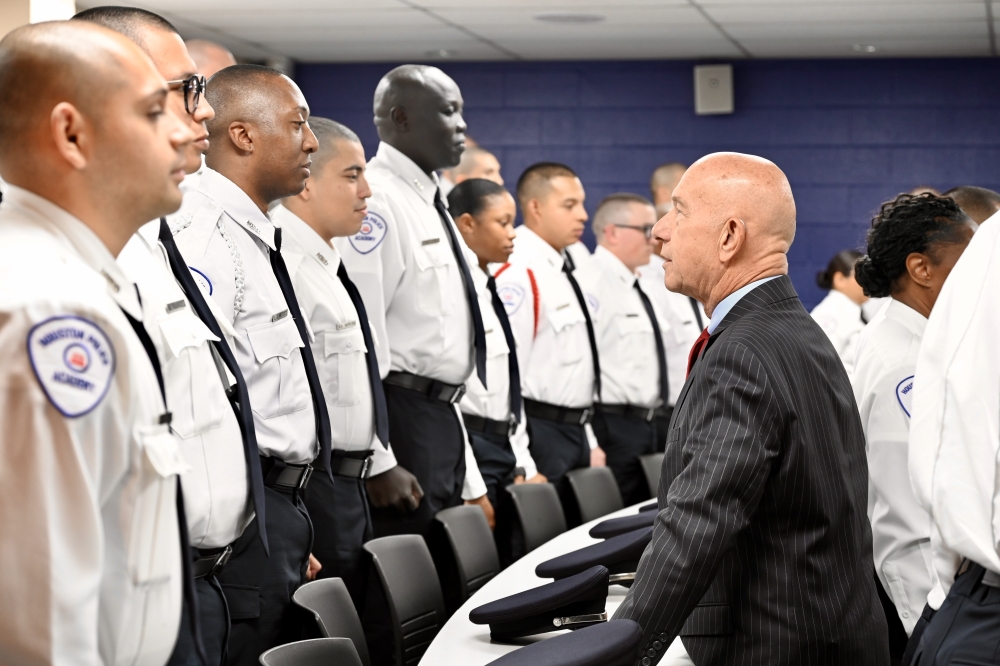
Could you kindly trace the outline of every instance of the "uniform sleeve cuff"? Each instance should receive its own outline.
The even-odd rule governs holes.
[[[374,452],[372,458],[372,462],[370,476],[375,476],[385,472],[397,465],[396,459],[389,444],[384,450],[379,441],[375,440],[373,443]]]
[[[462,495],[462,500],[474,500],[479,498],[487,493],[486,485],[479,470],[470,444],[466,441],[465,447],[466,471]]]

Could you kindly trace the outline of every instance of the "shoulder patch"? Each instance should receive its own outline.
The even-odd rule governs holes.
[[[914,384],[914,376],[912,375],[902,380],[896,387],[896,393],[897,401],[907,417],[910,418]]]
[[[56,409],[66,417],[73,418],[87,414],[99,404],[107,392],[114,374],[116,362],[115,352],[110,340],[100,327],[88,320],[73,316],[60,316],[48,319],[34,326],[28,333],[27,344],[30,363],[43,391]]]
[[[201,288],[206,291],[211,296],[213,292],[213,286],[207,275],[201,271],[191,266],[188,266],[196,283]]]
[[[379,215],[370,211],[364,219],[358,233],[348,238],[352,247],[360,254],[368,254],[377,248],[384,238],[387,230],[387,225],[384,219]]]
[[[526,292],[522,287],[514,284],[507,284],[498,287],[497,293],[508,315],[512,315],[517,312],[524,300]]]

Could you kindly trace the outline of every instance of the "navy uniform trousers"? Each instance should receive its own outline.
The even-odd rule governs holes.
[[[221,666],[225,662],[230,625],[229,613],[227,603],[217,578],[213,574],[195,580],[195,591],[197,595],[199,610],[198,618],[202,636],[202,643],[207,661],[204,665],[197,652],[190,628],[189,609],[185,601],[177,642],[167,666]],[[199,556],[207,556],[212,551],[200,551]]]
[[[559,493],[565,512],[568,526],[572,527],[580,524],[579,509],[565,474],[574,469],[590,467],[590,450],[584,425],[562,423],[528,415],[527,422],[530,443],[529,449],[538,469],[556,488]]]
[[[651,496],[639,456],[655,452],[657,441],[657,429],[655,420],[646,421],[621,415],[604,412],[598,408],[593,418],[592,427],[599,444],[606,454],[606,464],[613,471],[626,507],[649,499]]]
[[[478,432],[469,430],[469,438],[478,466],[487,488],[487,496],[495,512],[495,526],[494,535],[502,567],[507,566],[523,555],[523,541],[515,515],[515,507],[506,487],[513,483],[516,458],[511,447],[509,436],[486,432]]]

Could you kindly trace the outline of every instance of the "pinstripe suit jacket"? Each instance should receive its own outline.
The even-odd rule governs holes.
[[[652,540],[639,563],[636,580],[615,617],[637,620],[643,630],[641,665],[656,664],[668,645],[679,634],[695,664],[888,666],[887,628],[873,582],[872,536],[867,514],[867,468],[864,437],[851,386],[841,362],[828,339],[804,309],[787,275],[759,286],[743,297],[721,322],[685,384],[673,414],[658,495],[659,509]]]

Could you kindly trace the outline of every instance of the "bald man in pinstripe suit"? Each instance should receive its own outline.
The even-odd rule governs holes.
[[[830,342],[804,309],[788,277],[787,253],[795,233],[795,205],[786,176],[770,161],[747,155],[720,153],[703,158],[688,170],[673,193],[674,209],[658,222],[653,234],[662,242],[666,287],[702,301],[712,321],[692,351],[688,380],[680,394],[670,427],[658,496],[659,510],[651,543],[642,557],[634,584],[615,617],[636,620],[644,629],[639,665],[679,664],[888,666],[887,628],[873,582],[872,539],[866,512],[868,479],[863,432],[848,377]]]

